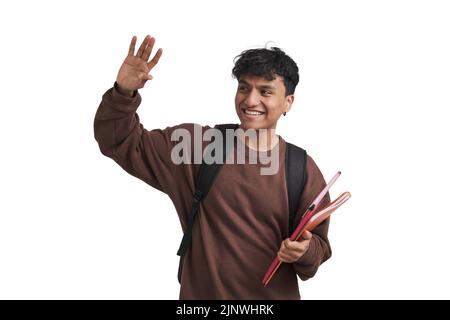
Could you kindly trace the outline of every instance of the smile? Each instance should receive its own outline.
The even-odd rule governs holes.
[[[258,111],[250,111],[246,109],[243,110],[246,115],[255,116],[260,116],[264,114],[264,112]]]

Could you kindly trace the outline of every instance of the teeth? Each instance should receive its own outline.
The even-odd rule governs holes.
[[[244,110],[245,113],[251,115],[261,115],[264,113],[257,111],[252,111]]]

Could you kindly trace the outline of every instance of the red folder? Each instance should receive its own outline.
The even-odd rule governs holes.
[[[341,174],[341,172],[338,172],[322,191],[318,195],[303,215],[298,225],[290,237],[290,241],[297,241],[305,230],[311,231],[328,217],[352,196],[349,192],[345,192],[324,208],[317,212],[317,209],[329,189]],[[266,287],[282,263],[277,256],[272,262],[265,274],[262,281],[263,285]]]

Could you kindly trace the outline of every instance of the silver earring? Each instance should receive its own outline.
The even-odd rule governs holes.
[[[286,116],[286,112],[283,112],[283,116]]]

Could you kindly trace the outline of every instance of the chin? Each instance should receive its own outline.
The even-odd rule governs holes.
[[[247,122],[244,121],[243,123],[242,120],[240,125],[241,127],[242,128],[246,130],[249,129],[253,129],[257,130],[258,129],[263,129],[267,127],[262,123]]]

